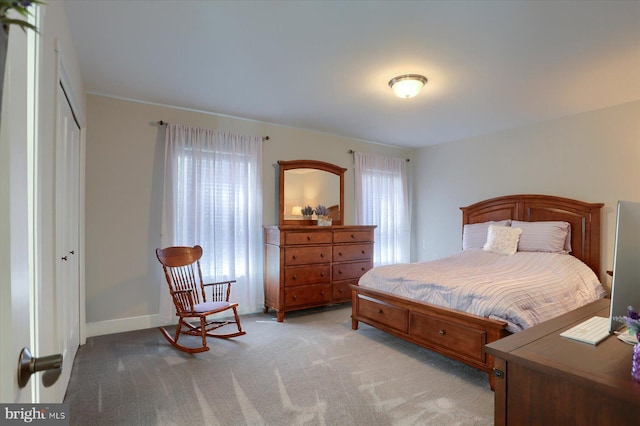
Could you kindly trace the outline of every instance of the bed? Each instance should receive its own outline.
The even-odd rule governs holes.
[[[352,328],[357,331],[359,322],[363,322],[381,330],[489,373],[493,370],[494,358],[486,354],[484,348],[485,344],[492,342],[530,325],[525,320],[523,324],[490,316],[465,312],[436,304],[432,300],[426,301],[419,300],[396,290],[391,291],[364,286],[372,275],[386,275],[377,273],[381,266],[373,269],[363,276],[358,285],[352,285]],[[465,230],[488,223],[503,225],[504,221],[543,222],[555,221],[569,223],[570,229],[566,244],[567,251],[581,262],[574,262],[594,272],[596,281],[600,275],[600,213],[603,203],[590,203],[554,196],[526,194],[499,197],[479,202],[462,209],[463,235],[467,235]],[[465,257],[465,252],[471,253],[475,250],[463,250],[457,257]],[[494,374],[489,374],[491,389],[494,384]],[[468,281],[478,278],[475,273]],[[598,298],[605,294],[603,288]],[[412,274],[407,269],[403,274]],[[390,269],[403,267],[394,265]],[[521,224],[525,230],[527,224]]]

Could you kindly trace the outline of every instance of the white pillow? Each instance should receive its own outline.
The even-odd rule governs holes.
[[[506,226],[490,225],[488,229],[488,234],[487,241],[482,249],[502,255],[511,255],[515,254],[518,248],[518,243],[520,236],[523,232],[522,228],[517,228]]]
[[[469,224],[465,224],[463,228],[463,233],[462,246],[463,250],[478,248],[483,248],[483,247],[487,240],[488,228],[492,224],[503,226],[509,226],[512,220],[503,220],[501,221],[492,221],[481,223]]]
[[[559,221],[549,221],[531,222],[513,221],[512,226],[516,226],[522,228],[523,232],[520,238],[518,249],[520,251],[537,252],[568,253],[571,251],[571,228],[569,222]]]

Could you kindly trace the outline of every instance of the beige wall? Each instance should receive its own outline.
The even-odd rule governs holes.
[[[411,158],[410,171],[413,175],[413,260],[431,260],[460,250],[461,232],[461,214],[458,208],[493,196],[517,193],[551,194],[593,202],[603,202],[602,269],[611,268],[615,221],[615,207],[618,199],[640,200],[640,101],[484,136],[411,151],[379,145],[337,136],[240,119],[92,95],[87,97],[86,243],[86,312],[89,335],[154,326],[159,298],[158,286],[164,286],[154,251],[160,244],[160,232],[165,130],[157,125],[158,120],[217,129],[248,135],[268,135],[271,139],[264,143],[263,168],[264,224],[274,224],[277,219],[277,160],[314,159],[329,162],[347,168],[345,187],[345,219],[347,224],[354,223],[353,156],[347,153],[348,149]]]
[[[164,128],[156,124],[160,120],[233,132],[246,135],[270,136],[263,146],[263,170],[264,224],[275,224],[277,220],[278,192],[277,160],[313,159],[332,163],[348,169],[345,175],[345,224],[354,224],[354,207],[353,156],[346,151],[350,149],[390,156],[410,157],[412,151],[359,141],[343,137],[245,120],[94,95],[87,95],[86,230],[86,313],[89,335],[154,326],[159,302],[159,286],[164,290],[160,267],[155,256],[155,249],[160,246],[160,233],[163,181],[164,153]]]
[[[416,150],[415,159],[417,165],[415,179],[413,260],[432,260],[455,252],[461,249],[461,214],[459,207],[496,196],[521,193],[549,194],[591,202],[605,202],[602,214],[602,271],[612,268],[616,205],[619,199],[640,201],[640,100],[591,112],[460,141]]]

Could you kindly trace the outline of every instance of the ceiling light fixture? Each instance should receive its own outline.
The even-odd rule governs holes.
[[[416,96],[421,90],[427,82],[427,78],[421,75],[415,74],[405,74],[407,75],[402,75],[392,78],[388,83],[398,97],[405,98],[410,98]]]

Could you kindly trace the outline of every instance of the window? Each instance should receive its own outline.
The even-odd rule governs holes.
[[[405,262],[409,262],[410,230],[408,194],[406,171],[406,160],[355,152],[356,206],[357,223],[361,225],[375,225],[374,264],[379,265]]]
[[[260,311],[262,299],[262,245],[260,227],[262,216],[261,160],[262,144],[260,137],[247,137],[209,130],[169,124],[167,128],[165,170],[165,231],[163,235],[163,246],[185,246],[202,245],[204,254],[200,262],[205,282],[235,279],[239,282],[233,287],[232,299],[239,303],[239,312],[243,313]]]

